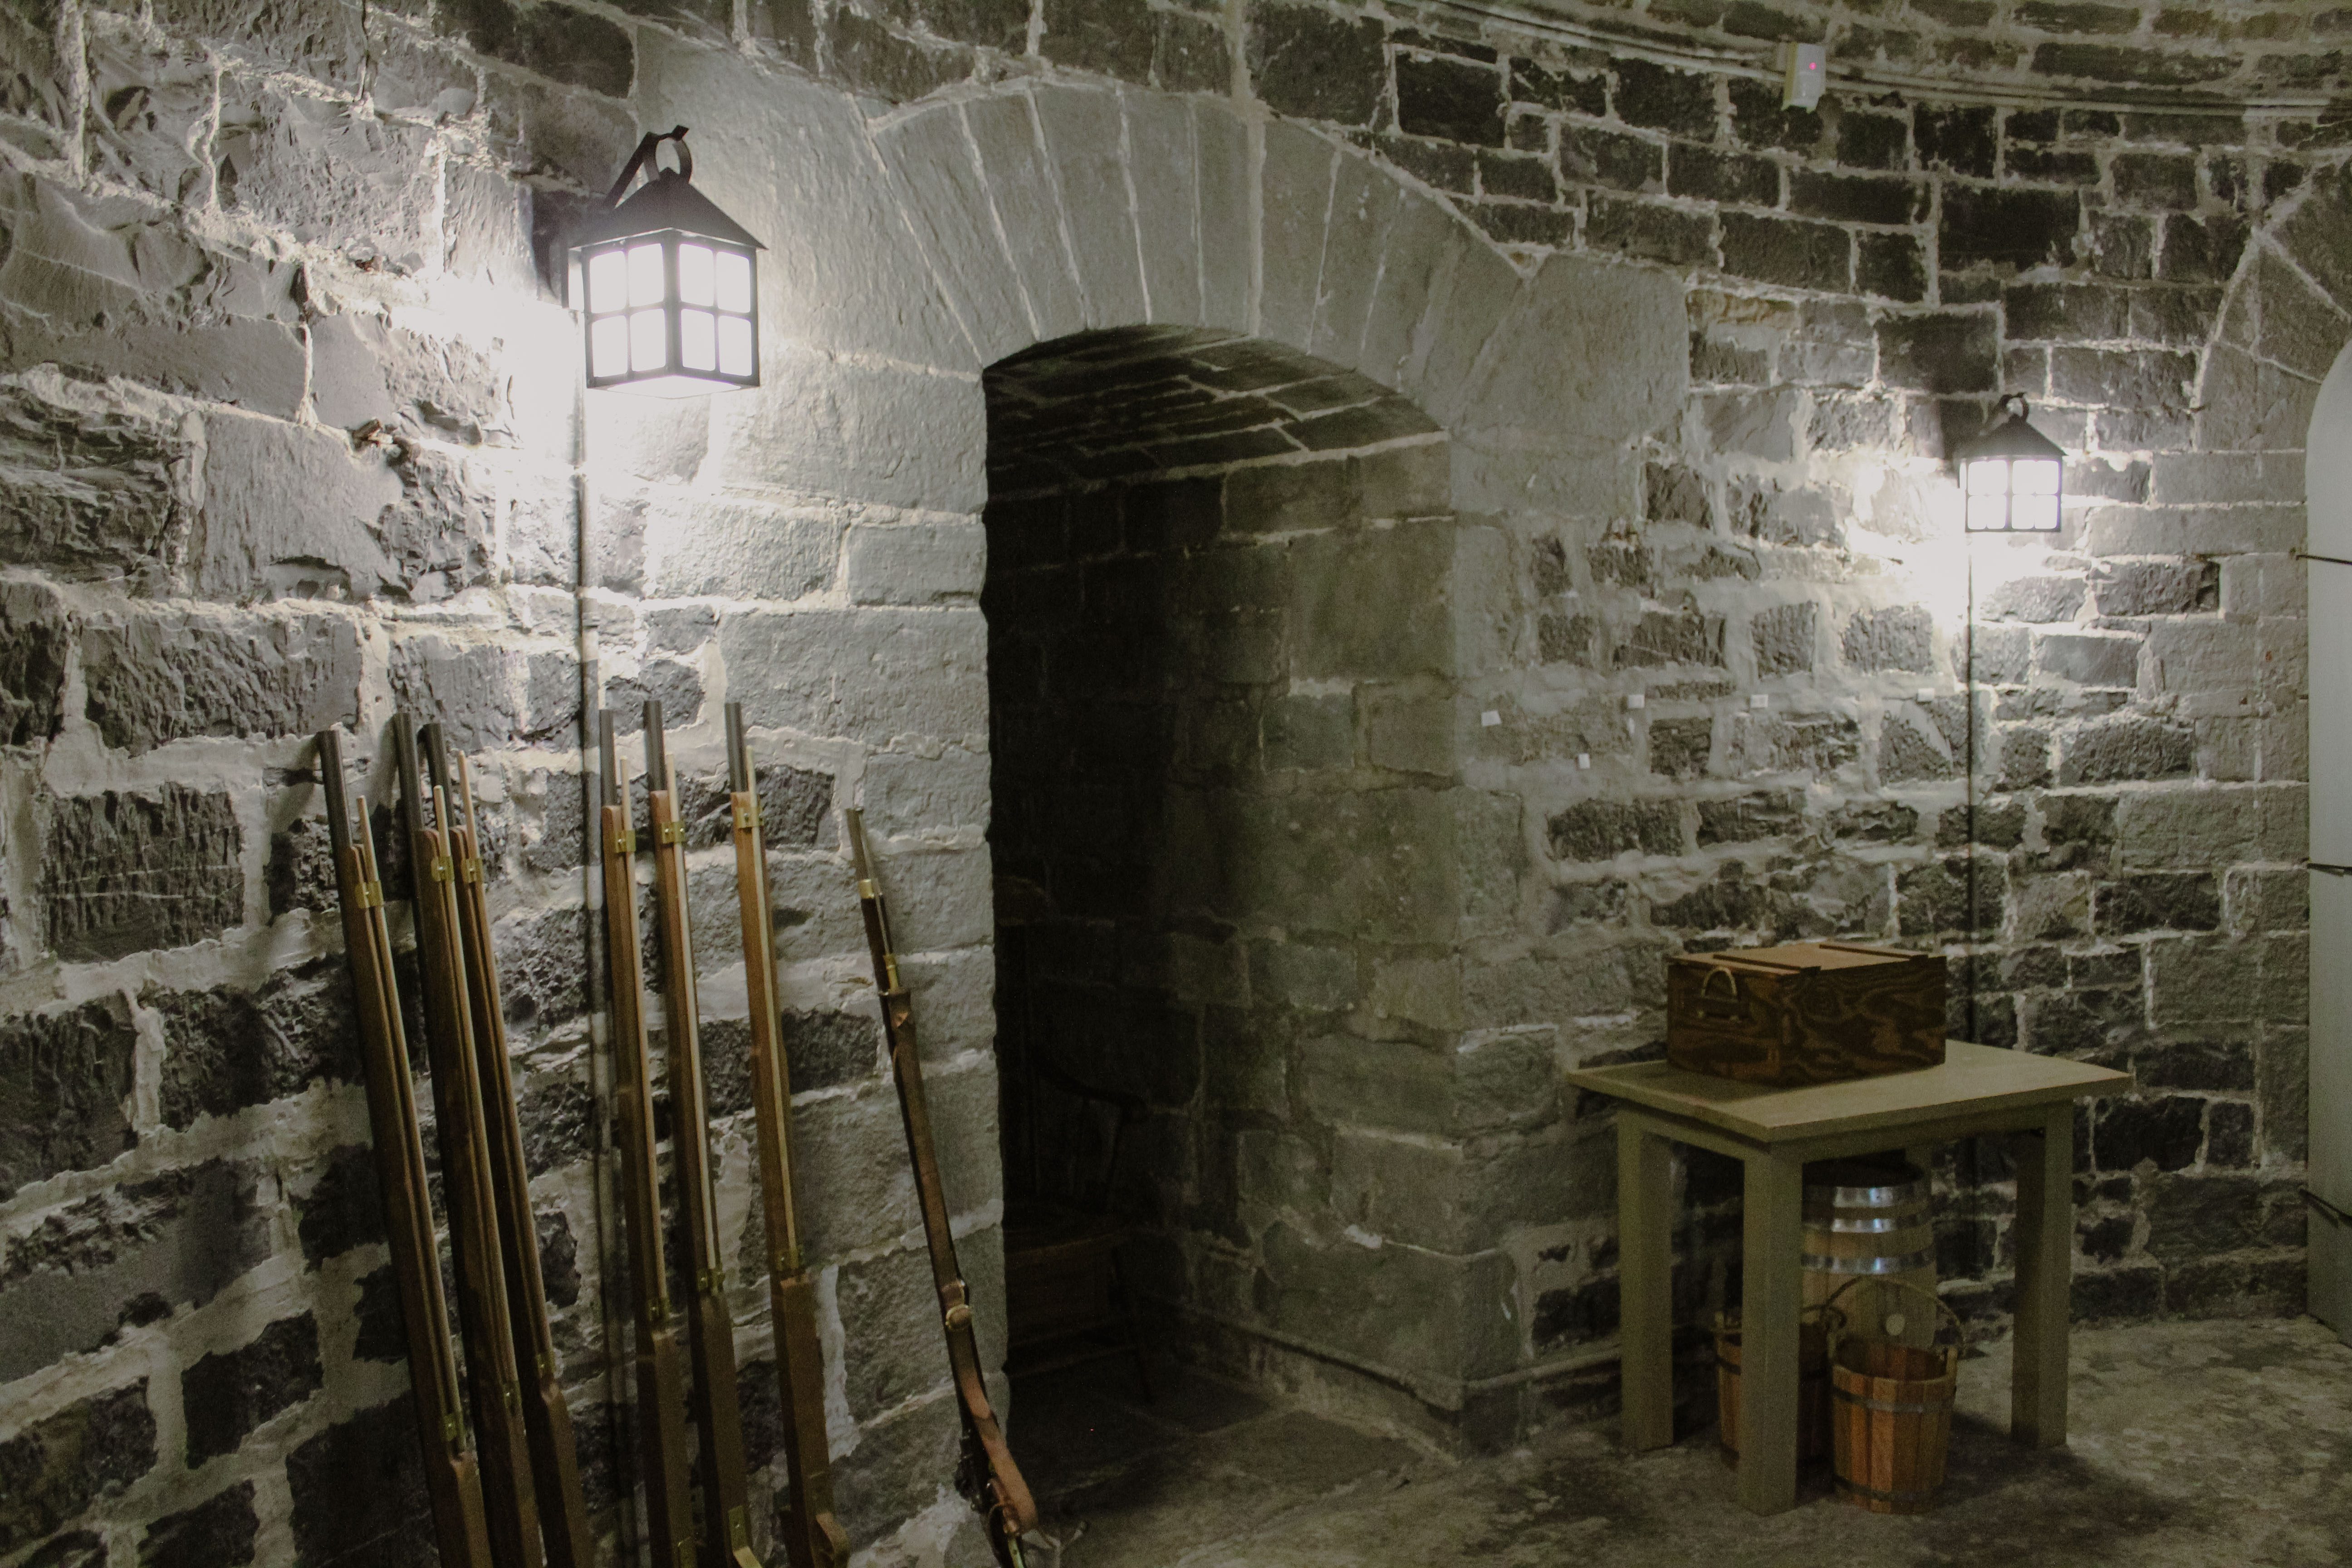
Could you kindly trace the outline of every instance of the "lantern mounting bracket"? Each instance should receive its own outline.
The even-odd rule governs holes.
[[[608,193],[604,205],[608,208],[616,207],[639,173],[650,164],[657,170],[656,153],[664,142],[674,142],[678,163],[676,173],[679,178],[691,180],[692,158],[686,142],[689,129],[680,124],[667,132],[648,132],[644,135]]]

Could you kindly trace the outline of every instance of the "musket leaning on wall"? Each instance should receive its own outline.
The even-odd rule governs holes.
[[[462,947],[455,869],[447,841],[447,805],[439,789],[427,794],[415,733],[406,715],[394,717],[393,740],[402,789],[425,1027],[472,1404],[481,1444],[481,1473],[493,1561],[501,1568],[541,1568],[543,1558],[508,1304]]]
[[[698,1468],[706,1515],[701,1560],[706,1568],[761,1568],[750,1547],[749,1508],[731,1316],[726,1295],[725,1245],[719,1227],[710,1163],[708,1108],[699,1055],[698,1018],[688,905],[683,820],[666,751],[659,702],[647,702],[644,713],[648,823],[655,839],[656,920],[661,944],[664,1024],[680,1215],[688,1235],[688,1260],[694,1297],[688,1321],[694,1380],[691,1402],[698,1430]]]
[[[617,763],[615,716],[607,710],[599,714],[602,806],[599,835],[615,1081],[614,1109],[632,1289],[639,1453],[646,1507],[646,1532],[656,1568],[694,1568],[695,1553],[682,1408],[684,1384],[663,1244],[658,1164],[655,1148],[649,1058],[644,1014],[643,969],[635,910],[635,840],[628,785]]]
[[[479,1469],[465,1420],[463,1390],[451,1342],[410,1065],[394,975],[394,957],[373,841],[364,816],[354,825],[345,783],[340,737],[331,730],[317,737],[346,950],[352,978],[377,1177],[385,1212],[387,1239],[406,1333],[411,1392],[441,1563],[447,1568],[492,1568]]]
[[[501,1255],[513,1340],[520,1362],[522,1415],[536,1487],[546,1556],[551,1568],[593,1568],[595,1555],[580,1478],[572,1417],[562,1387],[546,1301],[526,1162],[516,1105],[496,965],[477,810],[466,760],[458,756],[453,776],[438,725],[425,730],[427,762],[446,808],[453,813],[446,832],[453,864],[462,946],[490,1164],[492,1195],[504,1241]]]
[[[889,932],[887,910],[867,848],[860,811],[852,807],[844,813],[869,949],[929,1255],[964,1434],[963,1472],[958,1479],[985,1518],[989,1542],[1000,1563],[1023,1568],[1020,1537],[1036,1525],[1036,1509],[987,1397],[973,1327],[973,1312],[957,1259],[929,1116],[908,994],[902,981]]]
[[[793,1172],[789,1062],[780,1037],[773,936],[759,795],[739,702],[725,709],[732,826],[747,990],[756,1131],[777,1368],[782,1392],[783,1445],[793,1504],[784,1541],[791,1568],[835,1568],[846,1558],[848,1542],[834,1513],[824,1393],[824,1365],[817,1329],[814,1291],[802,1250]]]

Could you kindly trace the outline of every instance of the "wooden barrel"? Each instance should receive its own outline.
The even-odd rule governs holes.
[[[1802,1237],[1805,1306],[1822,1305],[1852,1279],[1869,1279],[1913,1287],[1934,1298],[1937,1287],[1930,1179],[1919,1168],[1899,1159],[1818,1161],[1806,1166],[1803,1193]],[[1930,1343],[1936,1327],[1932,1313],[1925,1321],[1903,1324],[1892,1337],[1920,1347]]]
[[[1829,1337],[1825,1312],[1809,1312],[1800,1324],[1799,1454],[1801,1461],[1818,1461],[1830,1453]],[[1741,1331],[1738,1313],[1717,1313],[1715,1323],[1720,1443],[1727,1454],[1738,1455],[1741,1382]]]
[[[1869,1511],[1890,1514],[1919,1513],[1931,1510],[1945,1479],[1960,1345],[1914,1346],[1870,1334],[1834,1334],[1830,1364],[1833,1473],[1838,1491],[1851,1502]],[[1938,1316],[1949,1319],[1957,1342],[1959,1324],[1948,1307],[1931,1296],[1920,1313],[1933,1328]]]

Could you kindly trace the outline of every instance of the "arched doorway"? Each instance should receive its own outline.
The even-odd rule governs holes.
[[[1129,1273],[1160,1337],[1234,1370],[1283,1378],[1309,1366],[1408,1390],[1460,1379],[1457,1314],[1502,1313],[1502,1291],[1465,1289],[1469,1250],[1410,1226],[1452,1203],[1458,1152],[1446,1115],[1460,1023],[1433,976],[1457,950],[1461,922],[1453,853],[1457,763],[1450,444],[1419,408],[1373,382],[1278,344],[1219,331],[1139,328],[1062,338],[999,363],[988,374],[991,499],[986,514],[993,858],[999,922],[997,1007],[1008,1215],[1037,1203],[1095,1208],[1132,1227]]]

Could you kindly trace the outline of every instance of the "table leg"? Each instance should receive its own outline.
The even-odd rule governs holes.
[[[2011,1427],[2014,1439],[2034,1447],[2063,1447],[2067,1440],[2069,1322],[2073,1240],[2072,1168],[2073,1106],[2053,1108],[2042,1126],[2017,1137],[2016,1290]]]
[[[1627,1449],[1638,1451],[1665,1447],[1673,1442],[1672,1177],[1669,1145],[1628,1108],[1621,1107],[1617,1115],[1622,1435]]]
[[[1746,1161],[1742,1289],[1741,1396],[1738,1497],[1742,1507],[1759,1515],[1783,1511],[1794,1506],[1797,1469],[1800,1368],[1799,1325],[1802,1289],[1801,1250],[1802,1162],[1791,1153],[1769,1150]]]

